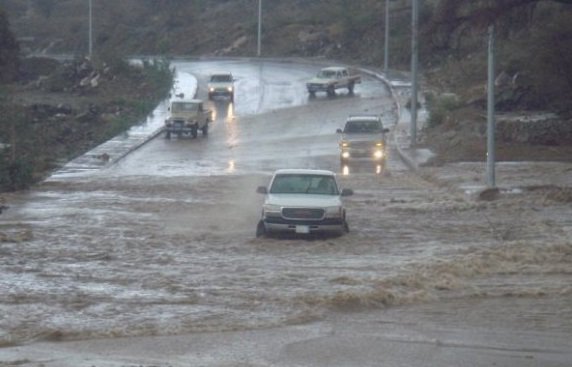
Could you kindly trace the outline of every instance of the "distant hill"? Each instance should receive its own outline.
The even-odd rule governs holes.
[[[497,26],[498,71],[519,82],[520,91],[513,96],[506,94],[501,108],[539,109],[548,108],[562,112],[570,109],[568,101],[572,95],[572,49],[569,45],[572,34],[572,0],[508,0],[493,2],[485,0],[422,0],[420,14],[420,59],[423,73],[438,90],[459,92],[467,100],[479,99],[476,93],[486,80],[486,26],[494,22]],[[258,0],[92,0],[94,49],[98,53],[209,56],[254,56],[257,48]],[[262,56],[290,56],[321,57],[358,63],[363,65],[382,66],[384,56],[384,24],[385,0],[264,0],[262,15]],[[24,52],[40,52],[86,54],[88,45],[88,1],[66,0],[3,0],[2,5],[10,16],[10,22]],[[409,69],[411,42],[411,0],[390,0],[390,68]]]

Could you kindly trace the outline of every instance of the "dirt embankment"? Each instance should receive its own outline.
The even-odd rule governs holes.
[[[8,91],[0,101],[3,115],[0,119],[0,143],[4,143],[0,163],[0,191],[21,189],[40,179],[63,163],[105,141],[136,123],[139,119],[151,111],[158,101],[166,96],[172,85],[172,73],[166,62],[146,62],[139,66],[131,65],[121,59],[107,62],[92,62],[86,58],[62,62],[44,58],[31,58],[23,60],[20,80],[4,87]]]

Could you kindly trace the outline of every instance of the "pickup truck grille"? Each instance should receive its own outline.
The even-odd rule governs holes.
[[[366,141],[353,141],[355,142],[350,142],[350,146],[351,148],[362,149],[372,149],[376,147],[376,142]]]
[[[282,216],[286,219],[307,219],[318,220],[322,219],[324,215],[324,209],[306,208],[282,208]]]

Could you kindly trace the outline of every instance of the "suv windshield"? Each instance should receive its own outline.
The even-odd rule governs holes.
[[[345,126],[344,131],[346,133],[378,133],[382,131],[382,126],[381,122],[373,120],[366,120],[364,121],[357,120],[353,121],[348,121]]]
[[[177,102],[172,104],[172,112],[191,112],[198,111],[199,109],[199,104],[195,103],[187,102],[189,103],[181,102]]]
[[[333,195],[338,195],[338,190],[336,182],[333,176],[321,175],[288,174],[287,174],[280,174],[275,177],[269,192],[275,194],[310,194]]]
[[[232,82],[232,76],[229,74],[222,74],[220,75],[212,75],[210,81],[213,82]]]

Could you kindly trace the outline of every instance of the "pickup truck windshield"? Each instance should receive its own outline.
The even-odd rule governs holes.
[[[194,112],[199,110],[199,104],[195,103],[176,102],[178,103],[172,103],[172,112],[178,113],[181,112]]]
[[[336,76],[336,72],[334,71],[327,70],[323,70],[319,72],[317,76],[319,78],[328,79],[335,78]]]
[[[277,175],[274,179],[270,191],[271,194],[310,194],[333,195],[338,195],[338,190],[336,182],[333,176],[314,175],[292,174],[283,174],[281,175]]]
[[[211,78],[210,82],[232,82],[232,76],[230,75],[212,75]]]
[[[345,126],[344,133],[380,133],[382,130],[382,124],[378,121],[348,121]]]

